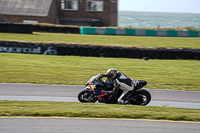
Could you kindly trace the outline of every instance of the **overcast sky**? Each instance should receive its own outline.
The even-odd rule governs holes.
[[[165,12],[175,12],[192,13],[200,13],[200,0],[118,0],[119,2],[119,10],[122,11],[140,11]]]

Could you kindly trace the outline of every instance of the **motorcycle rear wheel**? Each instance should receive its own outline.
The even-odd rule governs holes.
[[[138,90],[132,95],[132,99],[134,99],[130,102],[133,104],[138,105],[143,105],[144,106],[148,104],[151,100],[151,95],[147,90],[141,89],[139,90]]]
[[[86,102],[95,103],[97,100],[97,98],[93,95],[85,90],[81,91],[78,95],[78,100],[83,103],[88,103]]]

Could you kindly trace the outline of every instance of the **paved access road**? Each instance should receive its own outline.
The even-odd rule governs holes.
[[[158,121],[152,121],[134,120],[130,120],[108,119],[89,119],[69,118],[0,118],[0,132],[3,133],[132,133],[130,132],[137,133],[191,133],[199,133],[200,129],[200,123],[190,123],[180,122]]]
[[[33,84],[16,84],[4,83],[0,83],[0,100],[11,100],[32,101],[52,101],[73,102],[79,102],[77,98],[78,93],[85,88],[83,87],[85,86],[62,85],[53,85]],[[157,89],[146,89],[151,93],[152,97],[152,100],[148,106],[163,106],[172,107],[191,108],[200,109],[200,92],[190,91],[165,90]]]

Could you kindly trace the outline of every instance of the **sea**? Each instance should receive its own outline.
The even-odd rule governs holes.
[[[119,11],[118,14],[118,27],[129,27],[148,28],[176,28],[189,27],[200,28],[200,13],[177,13],[159,12],[146,12],[128,11]]]

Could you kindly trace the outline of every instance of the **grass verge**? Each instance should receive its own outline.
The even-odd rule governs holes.
[[[25,83],[48,84],[55,84],[78,85],[85,85],[89,78],[101,72],[105,73],[107,69],[112,68],[116,68],[120,71],[124,73],[129,77],[131,77],[135,80],[144,80],[148,81],[147,88],[162,89],[190,90],[193,91],[200,91],[200,86],[199,81],[200,73],[199,60],[153,60],[145,61],[136,59],[118,58],[102,58],[90,57],[68,56],[61,56],[39,55],[24,54],[4,53],[0,53],[0,82],[9,83]]]
[[[147,29],[162,30],[200,30],[200,28],[189,27],[185,27],[171,28],[147,28],[133,27],[106,27],[109,28],[114,28],[129,29]],[[84,26],[67,25],[60,25],[56,24],[44,23],[36,23],[31,25],[42,26],[58,27],[78,27],[79,28]],[[88,27],[87,25],[86,27]]]
[[[32,34],[24,34],[4,33],[0,33],[0,40],[15,40],[32,41],[53,42],[64,42],[92,44],[107,45],[127,46],[142,47],[151,47],[155,48],[157,47],[178,48],[200,48],[200,38],[198,37],[161,37],[141,36],[126,36],[106,35],[86,35],[76,34],[46,33],[35,32]]]
[[[184,109],[180,108],[158,107],[143,106],[127,105],[106,104],[80,103],[75,103],[53,102],[43,102],[23,101],[0,101],[0,116],[46,116],[50,117],[54,116],[63,117],[68,117],[99,118],[118,118],[141,119],[151,119],[164,120],[187,121],[200,121],[200,110],[198,109]]]

